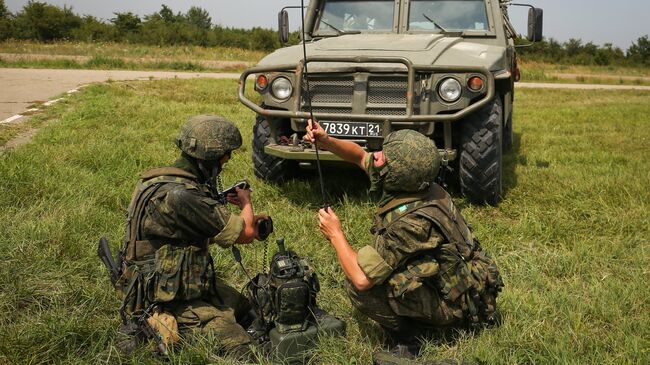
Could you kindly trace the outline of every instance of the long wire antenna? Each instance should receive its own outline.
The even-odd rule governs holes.
[[[305,24],[304,20],[305,16],[304,11],[305,7],[304,4],[304,0],[301,0],[301,23],[302,35],[303,61],[304,72],[302,74],[303,81],[305,85],[305,90],[310,119],[312,123],[315,122],[313,115],[313,111],[311,101],[308,73],[305,31]],[[320,161],[318,142],[316,138],[314,141],[314,145],[316,153],[316,160],[323,203],[323,208],[327,210],[328,204],[324,184],[323,176]]]

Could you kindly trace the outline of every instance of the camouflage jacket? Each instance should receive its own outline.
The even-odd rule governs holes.
[[[372,230],[375,235],[375,243],[359,249],[357,260],[359,265],[370,280],[375,284],[388,283],[390,297],[398,299],[425,285],[440,295],[445,301],[458,304],[474,323],[481,317],[488,316],[494,311],[496,294],[503,285],[495,263],[481,248],[459,211],[453,204],[449,195],[439,185],[434,185],[428,192],[397,197],[378,210]],[[491,312],[487,314],[481,313],[481,309]]]
[[[231,214],[206,186],[199,184],[195,175],[185,170],[170,167],[151,170],[143,174],[133,194],[128,212],[123,252],[125,263],[122,276],[116,286],[124,301],[124,307],[128,315],[134,313],[154,303],[196,299],[213,289],[213,277],[212,260],[207,245],[212,241],[224,247],[234,244],[243,227],[243,221],[239,216]]]
[[[179,246],[191,245],[199,247],[205,247],[207,241],[211,238],[218,244],[225,247],[232,245],[239,235],[243,226],[243,220],[238,216],[231,213],[210,191],[207,186],[197,183],[194,175],[184,170],[173,168],[161,168],[151,170],[141,175],[141,179],[133,195],[129,209],[130,223],[137,226],[131,228],[131,232],[126,233],[130,239],[167,243]],[[143,208],[138,218],[138,204],[143,204]],[[141,195],[140,190],[151,189]],[[139,200],[137,195],[141,196]]]

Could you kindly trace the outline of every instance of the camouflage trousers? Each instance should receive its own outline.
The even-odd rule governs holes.
[[[235,350],[238,346],[247,345],[251,342],[251,338],[241,323],[246,320],[246,316],[251,308],[249,301],[235,289],[217,280],[216,285],[217,296],[185,301],[175,301],[162,304],[162,310],[171,314],[175,317],[181,335],[196,333],[206,334],[210,333],[216,336],[226,351]]]
[[[386,283],[377,285],[366,291],[360,292],[348,281],[346,281],[346,290],[353,306],[363,314],[376,322],[389,331],[406,336],[418,336],[430,329],[444,328],[463,324],[463,313],[459,305],[452,303],[447,303],[434,288],[424,285],[397,298],[391,296],[392,288]]]

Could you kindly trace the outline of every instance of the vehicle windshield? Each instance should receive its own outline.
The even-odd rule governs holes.
[[[475,30],[484,31],[488,30],[488,24],[486,8],[484,0],[411,0],[410,4],[408,24],[408,29],[412,31],[456,31]]]
[[[319,35],[332,34],[336,35],[347,32],[380,31],[390,31],[393,27],[393,15],[395,2],[392,0],[372,0],[368,1],[352,0],[329,0],[324,2],[320,17],[315,29],[314,33]]]

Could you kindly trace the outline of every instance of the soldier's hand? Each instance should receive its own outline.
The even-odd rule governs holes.
[[[340,221],[338,217],[331,208],[330,206],[325,209],[319,209],[319,227],[321,232],[327,239],[331,241],[333,237],[339,235],[343,235],[343,233]]]
[[[241,203],[239,198],[237,194],[235,193],[231,193],[226,196],[226,200],[230,203],[239,207]]]
[[[247,189],[242,189],[238,187],[236,189],[238,205],[241,210],[245,206],[251,203],[251,191]]]
[[[328,141],[329,137],[325,130],[323,129],[317,121],[309,119],[307,122],[306,134],[303,138],[306,142],[315,143],[317,139],[319,143],[325,143]]]

